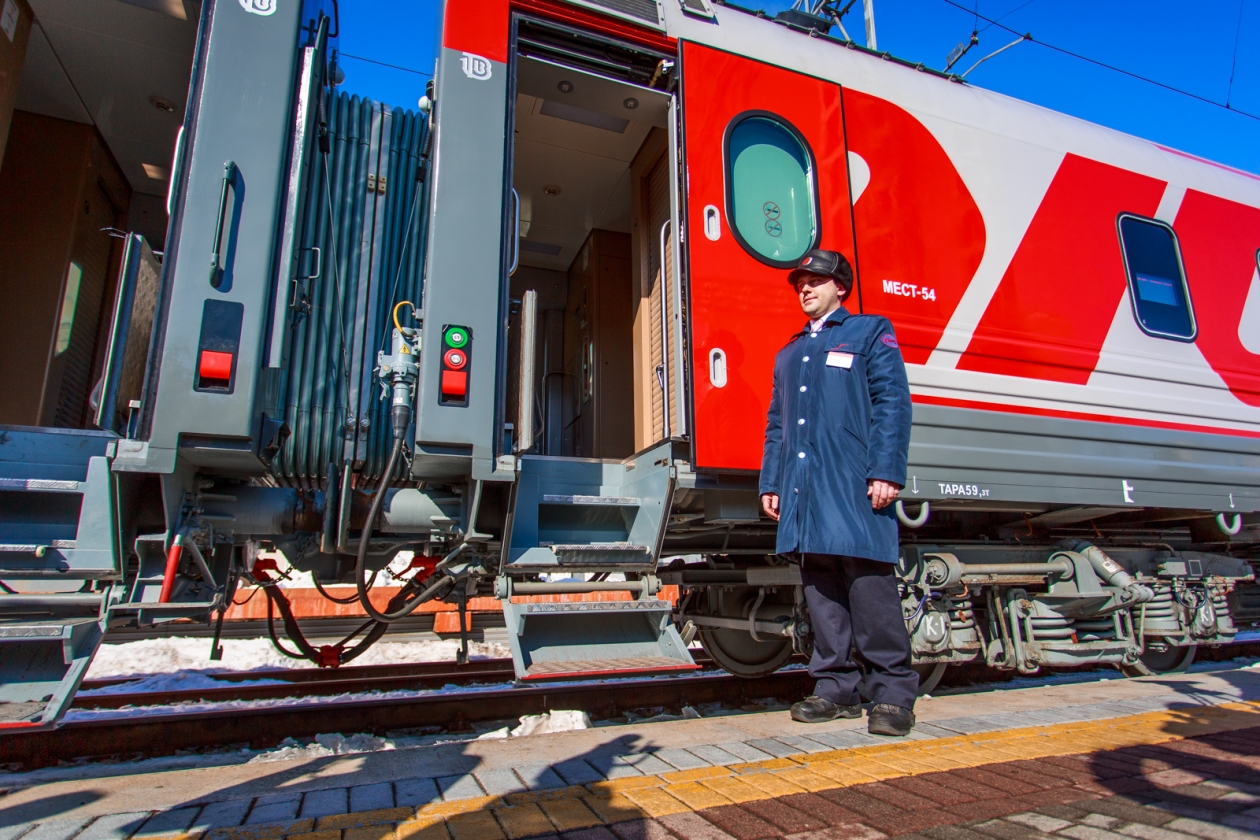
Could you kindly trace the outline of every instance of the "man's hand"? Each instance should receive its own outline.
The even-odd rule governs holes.
[[[869,479],[868,484],[868,495],[871,499],[873,509],[878,510],[883,508],[892,503],[898,497],[901,486],[890,482],[878,479]],[[766,497],[762,496],[764,506]],[[777,497],[775,497],[776,506],[777,508]]]
[[[772,493],[764,493],[760,498],[763,511],[773,520],[777,522],[780,518],[779,510],[780,498],[778,494]]]

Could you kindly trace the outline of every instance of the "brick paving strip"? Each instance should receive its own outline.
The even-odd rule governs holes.
[[[361,840],[523,840],[529,838],[576,840],[850,840],[902,837],[908,840],[1016,840],[1061,837],[1075,840],[1231,840],[1260,837],[1260,702],[1243,702],[1079,722],[795,754],[780,758],[678,770],[648,753],[623,777],[615,764],[603,769],[607,778],[563,787],[452,799],[455,787],[471,777],[449,781],[445,801],[410,807],[373,807],[395,802],[389,783],[307,793],[301,811],[328,815],[297,818],[292,795],[221,801],[174,811],[53,820],[34,825],[0,826],[0,840]]]

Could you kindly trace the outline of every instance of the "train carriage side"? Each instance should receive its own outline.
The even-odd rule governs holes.
[[[682,55],[690,321],[697,493],[690,508],[706,514],[691,530],[681,525],[671,550],[707,545],[746,587],[724,597],[703,588],[690,620],[718,659],[753,674],[781,663],[805,618],[787,586],[795,571],[751,559],[766,547],[750,488],[738,489],[731,471],[757,469],[769,384],[767,364],[801,320],[777,270],[816,244],[856,256],[855,308],[891,318],[907,363],[916,411],[902,516],[908,616],[922,663],[973,660],[1024,670],[1097,658],[1137,670],[1185,665],[1195,644],[1234,639],[1226,601],[1241,621],[1255,620],[1254,589],[1233,593],[1234,582],[1251,578],[1260,472],[1247,299],[1258,267],[1260,179],[1069,117],[951,81],[725,8],[716,27],[675,14]],[[1152,593],[1145,626],[1123,627],[1105,607],[1080,607],[1112,582],[1102,570],[1070,583],[1049,570],[1068,552],[1091,557],[1098,546]],[[761,147],[799,164],[782,167],[777,185],[741,172],[740,153],[720,146],[752,112],[779,131]],[[802,123],[793,103],[808,98],[843,131]],[[817,199],[794,207],[777,200],[798,178]],[[668,579],[682,583],[715,578],[678,562]],[[736,629],[733,621],[756,622],[762,642]],[[834,102],[817,105],[819,80],[830,83]],[[703,529],[716,525],[717,540],[704,541]]]

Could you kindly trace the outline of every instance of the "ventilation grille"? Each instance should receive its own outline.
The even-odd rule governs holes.
[[[664,30],[664,25],[659,0],[568,0],[572,4],[589,8],[619,17],[624,18],[655,29]]]

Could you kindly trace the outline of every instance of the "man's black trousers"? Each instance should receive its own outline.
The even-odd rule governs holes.
[[[808,672],[816,681],[814,693],[836,704],[847,705],[861,702],[855,686],[864,678],[850,652],[855,649],[868,666],[865,678],[866,693],[874,701],[913,709],[919,678],[910,666],[910,642],[903,619],[894,564],[846,556],[819,554],[802,554],[801,570],[814,638],[814,649]]]

